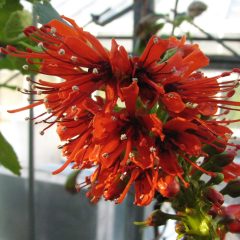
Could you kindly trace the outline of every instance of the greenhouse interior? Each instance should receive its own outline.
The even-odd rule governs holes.
[[[0,188],[0,240],[196,240],[240,240],[240,89],[240,28],[238,24],[240,17],[240,0],[104,0],[87,0],[83,1],[65,0],[0,0]]]

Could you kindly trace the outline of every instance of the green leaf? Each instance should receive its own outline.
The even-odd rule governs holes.
[[[31,13],[25,10],[18,10],[11,13],[5,25],[3,32],[5,36],[5,41],[9,41],[12,43],[14,38],[16,38],[21,34],[22,34],[23,29],[28,26],[31,25],[32,21],[32,17]],[[24,37],[25,36],[21,37],[24,38]],[[18,40],[17,38],[16,40]]]
[[[22,72],[24,74],[29,74],[29,72],[24,70],[23,70],[22,66],[26,64],[26,60],[22,58],[18,58],[7,55],[8,56],[4,56],[1,60],[0,58],[0,69],[1,69],[18,70]]]
[[[6,1],[7,0],[0,0],[0,8],[1,8],[5,5]]]
[[[77,193],[76,184],[77,178],[80,172],[80,170],[76,170],[74,171],[68,176],[66,181],[65,184],[65,189],[69,192],[73,194]]]
[[[35,3],[34,6],[34,10],[35,14],[39,17],[38,20],[39,23],[44,24],[45,24],[54,19],[56,19],[64,22],[59,14],[53,7],[49,2],[45,2],[41,3]]]
[[[21,169],[20,165],[18,161],[18,159],[15,152],[14,151],[12,147],[6,140],[0,132],[0,164],[4,166],[6,168],[12,172],[17,175],[20,175],[20,169]]]
[[[161,60],[160,63],[167,61],[169,59],[176,53],[177,49],[178,48],[172,48],[168,50],[167,50]]]
[[[20,0],[7,0],[2,8],[0,8],[0,27],[1,25],[0,32],[0,41],[2,41],[4,36],[3,31],[5,25],[12,12],[14,12],[18,10],[22,10],[23,8],[24,7],[20,4]],[[3,0],[0,0],[1,1]]]

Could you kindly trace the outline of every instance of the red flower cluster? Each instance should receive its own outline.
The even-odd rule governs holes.
[[[91,168],[95,169],[94,173],[86,179],[85,185],[90,187],[87,194],[92,202],[97,202],[101,197],[121,203],[132,185],[135,189],[135,204],[143,206],[150,203],[157,191],[165,197],[174,197],[179,191],[180,185],[189,186],[184,170],[188,166],[214,176],[195,162],[200,157],[206,157],[207,153],[203,147],[207,145],[222,151],[228,146],[236,147],[229,142],[232,132],[226,125],[231,122],[225,119],[219,121],[218,116],[225,115],[231,110],[239,110],[240,103],[227,100],[235,93],[234,89],[239,85],[239,80],[223,80],[233,72],[240,73],[240,69],[235,69],[217,76],[209,78],[196,70],[208,64],[208,59],[200,50],[197,44],[186,44],[184,37],[180,40],[173,37],[164,40],[154,36],[150,39],[144,51],[140,57],[130,57],[124,48],[112,40],[112,46],[110,51],[106,50],[94,36],[77,26],[73,20],[63,17],[63,22],[54,20],[40,28],[30,26],[24,31],[27,36],[38,44],[39,52],[29,49],[25,52],[9,46],[1,50],[3,53],[26,59],[28,65],[22,66],[26,70],[61,77],[62,82],[56,83],[41,80],[35,81],[28,79],[32,84],[32,90],[23,92],[45,96],[31,105],[11,112],[20,111],[44,104],[47,111],[36,117],[48,125],[41,133],[56,123],[58,135],[63,142],[62,151],[67,160],[63,166],[54,172],[54,175],[62,171],[72,162],[74,169],[82,169]],[[94,95],[98,91],[105,93],[104,97]]]

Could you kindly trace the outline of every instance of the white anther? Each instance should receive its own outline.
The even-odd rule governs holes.
[[[52,34],[56,33],[56,28],[55,27],[51,27],[50,33],[51,32]]]
[[[92,73],[94,74],[98,74],[98,69],[97,68],[93,68]]]
[[[114,116],[111,116],[111,118],[114,122],[115,121],[118,119]]]
[[[149,150],[150,150],[151,153],[156,152],[156,148],[152,146],[151,146]]]
[[[74,121],[78,121],[79,119],[79,117],[78,116],[74,116]]]
[[[28,82],[32,80],[30,77],[26,77],[26,81],[28,81]]]
[[[43,48],[44,47],[43,42],[39,42],[38,45],[38,47]]]
[[[70,152],[66,150],[64,153],[66,155],[68,155]]]
[[[239,81],[237,80],[234,81],[235,88],[237,88],[239,85]]]
[[[174,94],[173,93],[169,93],[166,95],[170,98],[174,98]]]
[[[34,84],[30,84],[30,87],[33,91],[35,89],[36,85]]]
[[[30,119],[29,117],[25,117],[26,122],[27,120],[31,120]]]
[[[48,114],[52,113],[52,109],[48,108],[47,107],[46,111]]]
[[[72,62],[76,62],[77,61],[77,57],[75,56],[71,56],[71,60]]]
[[[127,172],[123,172],[125,173],[121,174],[120,179],[123,181],[127,174]]]
[[[121,134],[120,139],[121,140],[127,140],[127,135],[125,134]]]
[[[29,68],[29,66],[28,65],[24,65],[21,67],[25,70],[28,70]]]
[[[223,135],[227,138],[230,138],[231,136],[231,134],[230,133],[226,133]]]
[[[88,146],[87,144],[83,146],[83,150],[84,149],[88,148],[89,144]]]
[[[103,153],[102,156],[104,158],[108,158],[109,156],[109,154],[107,153]]]
[[[58,54],[60,55],[64,55],[65,54],[65,50],[63,49],[59,49]]]
[[[144,197],[144,194],[141,194],[139,198],[141,201]]]
[[[132,81],[134,81],[138,82],[138,78],[132,78]]]
[[[65,126],[63,126],[61,130],[62,132],[63,130],[63,132],[67,130],[67,127]]]
[[[48,102],[48,98],[43,98],[43,102],[46,103]]]
[[[130,152],[129,155],[130,158],[132,158],[136,155],[132,152]]]
[[[129,159],[127,159],[126,163],[127,165],[131,163],[131,160]]]
[[[78,108],[76,107],[78,106],[74,105],[71,107],[72,111],[74,111]]]
[[[76,85],[72,86],[72,88],[73,91],[78,91],[79,89],[80,88]]]
[[[154,44],[157,44],[159,42],[159,38],[157,37],[156,36],[153,40]]]
[[[187,108],[189,108],[194,109],[198,107],[198,104],[196,103],[188,102],[185,104]]]
[[[44,135],[44,131],[40,131],[40,135]]]
[[[37,90],[36,94],[39,95],[43,94],[42,93],[42,91],[41,90]]]

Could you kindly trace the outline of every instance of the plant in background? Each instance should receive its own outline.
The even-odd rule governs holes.
[[[134,205],[145,206],[156,200],[159,206],[142,225],[157,226],[164,225],[168,219],[177,219],[176,230],[179,239],[223,239],[226,232],[239,232],[239,205],[223,207],[224,195],[239,196],[238,179],[240,172],[240,165],[233,162],[239,146],[231,141],[232,132],[227,125],[240,120],[227,119],[228,113],[239,110],[240,102],[229,100],[239,83],[239,78],[230,79],[229,76],[240,73],[239,68],[210,78],[199,72],[199,68],[209,65],[208,59],[196,44],[187,44],[184,37],[179,40],[174,37],[164,39],[154,36],[150,39],[142,54],[138,57],[129,57],[125,49],[114,40],[110,51],[106,50],[95,37],[81,28],[71,19],[63,17],[61,21],[53,20],[39,28],[31,26],[24,30],[25,35],[38,45],[25,51],[12,46],[7,46],[0,51],[6,55],[27,60],[23,67],[27,71],[60,77],[62,81],[55,83],[40,79],[35,81],[28,77],[27,80],[31,86],[31,90],[20,90],[26,94],[35,94],[37,97],[31,105],[9,112],[18,112],[45,104],[46,110],[32,120],[46,125],[41,134],[53,125],[57,125],[57,132],[63,144],[59,147],[66,159],[64,165],[52,173],[57,175],[69,165],[74,169],[82,170],[93,168],[94,172],[79,185],[79,189],[86,187],[88,198],[95,203],[102,198],[121,203],[132,185],[135,190]],[[163,202],[170,202],[176,214],[167,214],[160,209]],[[214,187],[223,181],[229,182],[227,186],[220,192]],[[200,177],[204,174],[210,175],[210,180],[206,181]],[[101,96],[95,95],[96,91],[104,92]]]

